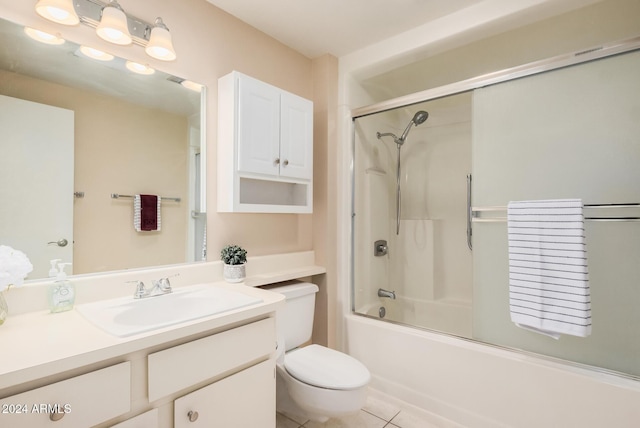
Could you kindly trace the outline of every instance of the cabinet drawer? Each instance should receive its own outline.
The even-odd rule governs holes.
[[[275,350],[276,339],[275,334],[275,321],[272,317],[191,342],[148,355],[148,393],[150,402],[202,382],[251,362],[267,356]]]
[[[151,410],[113,426],[110,428],[154,428],[159,426],[159,413],[158,409],[153,409]]]
[[[177,399],[174,403],[174,424],[175,428],[219,427],[234,428],[258,427],[263,428],[275,427],[276,410],[275,405],[275,360],[272,358]]]
[[[16,428],[25,427],[90,427],[130,411],[130,382],[131,374],[130,363],[126,362],[110,367],[92,372],[19,394],[0,400],[0,426]],[[56,404],[58,416],[62,416],[58,421],[52,421],[50,413],[55,410]]]

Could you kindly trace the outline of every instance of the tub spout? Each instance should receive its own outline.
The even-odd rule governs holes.
[[[396,295],[394,291],[390,291],[379,288],[378,291],[378,297],[382,297],[394,299],[395,300],[396,299]]]

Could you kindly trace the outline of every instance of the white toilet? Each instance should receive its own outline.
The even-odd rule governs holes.
[[[356,412],[364,406],[366,398],[366,389],[370,379],[370,372],[361,362],[346,354],[315,344],[297,348],[311,339],[315,304],[315,294],[318,290],[317,285],[309,283],[294,282],[279,286],[268,287],[269,290],[283,294],[286,298],[285,306],[277,311],[276,318],[278,341],[277,374],[277,410],[283,412],[304,417],[321,423],[330,418]]]

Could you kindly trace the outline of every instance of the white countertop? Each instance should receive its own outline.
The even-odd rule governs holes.
[[[37,311],[9,317],[0,328],[1,355],[0,360],[0,397],[3,389],[70,370],[123,356],[138,351],[203,333],[247,320],[258,318],[274,311],[285,302],[282,295],[242,284],[229,284],[222,281],[207,283],[208,285],[222,287],[262,299],[261,303],[127,337],[122,338],[111,335],[96,327],[75,310],[53,314],[48,311]]]

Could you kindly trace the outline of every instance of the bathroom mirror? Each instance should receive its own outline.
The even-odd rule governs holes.
[[[97,61],[82,54],[78,45],[68,41],[60,45],[49,45],[28,38],[23,26],[0,19],[0,131],[3,136],[0,145],[0,245],[8,245],[26,253],[35,268],[26,280],[49,277],[50,259],[73,263],[69,272],[83,274],[189,262],[205,260],[205,211],[203,169],[205,163],[202,127],[204,90],[199,84],[189,90],[183,79],[157,70],[151,75],[136,74],[127,68],[127,61],[117,57],[110,61]],[[136,194],[160,195],[159,230],[139,232],[134,229],[134,198]]]

